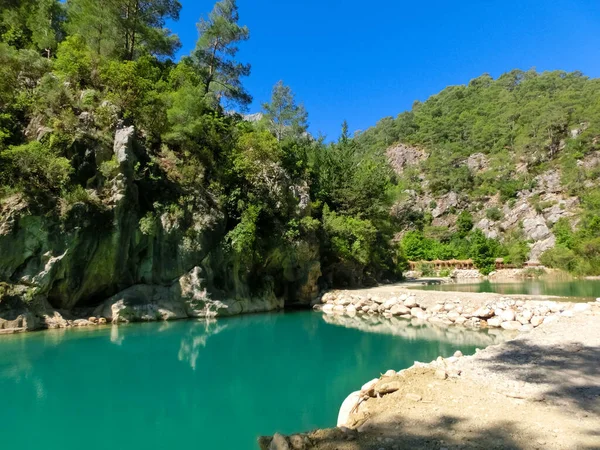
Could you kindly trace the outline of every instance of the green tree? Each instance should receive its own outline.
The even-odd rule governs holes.
[[[458,235],[462,238],[466,237],[473,227],[474,226],[473,222],[473,218],[470,212],[466,211],[462,211],[457,218],[456,224]]]
[[[248,27],[238,25],[239,16],[236,0],[223,0],[216,3],[207,19],[202,18],[198,24],[198,29],[200,36],[191,58],[201,77],[205,97],[211,97],[212,102],[218,104],[224,98],[246,107],[253,99],[242,85],[240,78],[250,74],[250,65],[240,63],[234,59],[238,51],[237,43],[250,39]]]
[[[99,56],[107,57],[116,55],[117,51],[121,49],[121,39],[119,31],[120,9],[119,0],[68,0],[68,20],[67,29],[71,35],[76,35],[83,39],[88,46]]]
[[[308,126],[307,121],[308,115],[303,105],[296,104],[295,97],[290,87],[283,84],[283,81],[279,81],[273,88],[271,102],[263,104],[263,108],[269,129],[274,134],[279,142],[288,136],[299,136],[306,132]]]
[[[1,5],[0,20],[0,30],[1,40],[19,48],[31,48],[43,51],[48,58],[52,55],[58,44],[64,38],[63,27],[65,19],[65,11],[62,3],[57,0],[24,0],[20,1],[4,0]]]
[[[176,0],[69,0],[69,29],[72,34],[78,34],[84,38],[89,46],[99,55],[108,56],[115,56],[128,60],[134,60],[145,52],[158,56],[172,56],[180,46],[179,39],[164,27],[167,19],[178,20],[181,4]]]

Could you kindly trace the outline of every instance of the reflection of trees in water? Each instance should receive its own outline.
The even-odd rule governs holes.
[[[388,318],[381,316],[360,316],[332,315],[322,314],[324,321],[334,325],[357,329],[365,332],[394,335],[402,337],[408,340],[419,340],[445,342],[459,346],[471,346],[484,347],[501,343],[514,336],[514,333],[508,333],[503,330],[491,329],[486,331],[469,329],[461,326],[450,326],[446,327],[417,320],[409,320],[392,317]]]
[[[188,362],[193,371],[196,369],[196,363],[201,349],[206,347],[207,341],[209,337],[219,333],[225,329],[228,325],[217,322],[215,319],[205,319],[200,321],[188,331],[186,335],[182,338],[178,355],[178,359],[183,362]]]
[[[5,348],[9,348],[9,352],[19,356],[6,358],[0,352],[0,379],[12,380],[16,383],[24,385],[35,391],[35,395],[38,399],[42,399],[46,397],[46,389],[42,377],[35,372],[40,370],[36,363],[40,354],[60,345],[64,339],[68,330],[64,329],[53,329],[38,333],[27,333],[10,336],[3,336]],[[31,341],[38,341],[34,343]]]

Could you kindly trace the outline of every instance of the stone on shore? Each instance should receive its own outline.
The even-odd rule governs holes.
[[[513,331],[519,331],[522,326],[523,325],[519,322],[515,321],[506,321],[501,324],[502,328],[506,330]]]
[[[410,309],[404,305],[400,304],[395,304],[397,305],[392,306],[389,312],[393,315],[401,315],[410,314]]]
[[[532,326],[537,327],[543,323],[544,323],[545,319],[544,317],[540,316],[533,316],[531,319],[531,325],[534,325]]]
[[[284,436],[278,433],[275,433],[272,440],[270,446],[269,444],[268,450],[290,450],[290,446],[289,446],[288,442]]]
[[[495,317],[487,320],[487,323],[488,327],[497,328],[501,327],[502,323],[502,319],[497,317]]]
[[[361,391],[355,391],[350,394],[344,401],[341,406],[338,414],[337,427],[346,426],[349,420],[351,413],[360,400],[361,398]]]
[[[501,318],[503,322],[511,322],[515,321],[516,317],[514,310],[510,309],[507,309],[500,314],[500,318]]]

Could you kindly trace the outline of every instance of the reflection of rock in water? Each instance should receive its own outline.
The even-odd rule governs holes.
[[[208,319],[204,320],[200,320],[197,325],[193,327],[181,341],[180,348],[178,355],[178,360],[189,363],[192,370],[196,370],[196,362],[199,355],[200,349],[205,347],[208,339],[211,336],[219,333],[225,329],[228,325],[220,324],[215,319]]]
[[[444,327],[415,319],[409,320],[392,317],[388,318],[381,316],[359,316],[331,315],[323,314],[323,319],[330,324],[357,329],[366,332],[395,335],[410,340],[434,340],[459,345],[466,345],[484,347],[501,343],[511,338],[515,334],[495,329],[490,329],[486,331],[475,330],[456,326]]]

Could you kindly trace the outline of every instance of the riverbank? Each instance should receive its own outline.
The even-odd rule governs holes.
[[[384,375],[369,382],[348,397],[341,408],[337,428],[319,430],[287,437],[261,438],[260,443],[262,449],[298,449],[335,450],[420,448],[427,449],[503,449],[507,448],[534,449],[600,448],[600,371],[600,302],[569,305],[551,300],[557,305],[557,312],[545,317],[554,317],[502,344],[491,346],[471,356],[456,355],[445,359],[440,358],[428,364],[417,363],[409,369],[398,372],[382,369]],[[426,292],[429,298],[417,300],[423,310],[456,297],[456,293]],[[469,302],[471,307],[482,307],[501,296],[493,294],[461,294],[459,300]],[[538,301],[504,296],[506,301],[523,302],[522,309],[535,310]],[[374,292],[358,291],[377,299],[389,290],[378,288]],[[396,290],[393,295],[398,298],[404,295]]]

